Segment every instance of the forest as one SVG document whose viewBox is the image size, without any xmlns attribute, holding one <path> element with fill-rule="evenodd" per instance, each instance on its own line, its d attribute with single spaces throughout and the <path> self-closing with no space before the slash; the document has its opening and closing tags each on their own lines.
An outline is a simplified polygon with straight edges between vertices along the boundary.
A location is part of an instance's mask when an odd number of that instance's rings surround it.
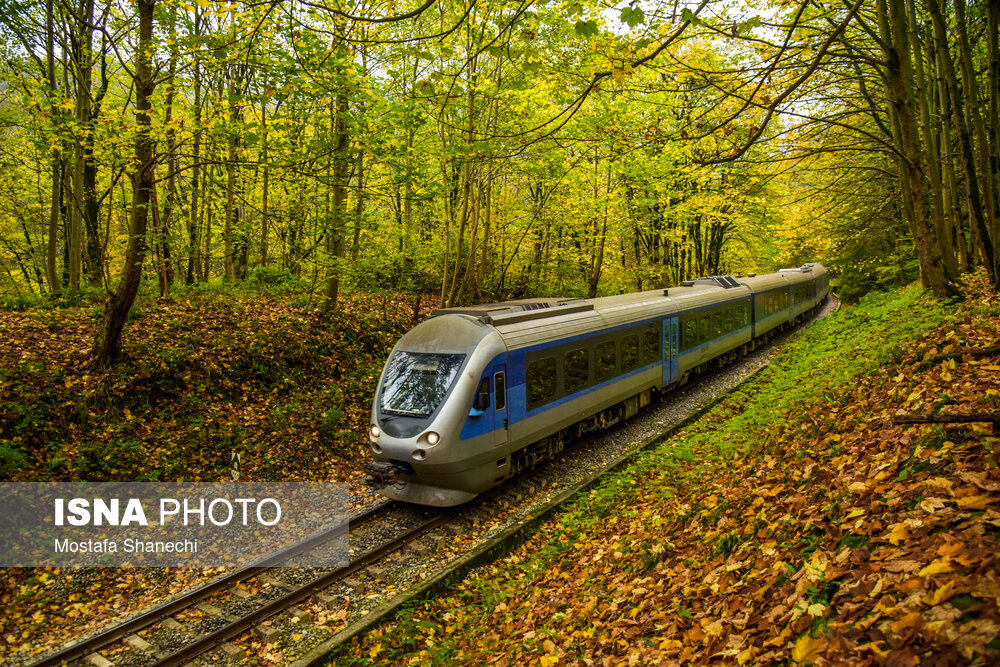
<svg viewBox="0 0 1000 667">
<path fill-rule="evenodd" d="M 104 367 L 120 354 L 123 327 L 138 294 L 159 298 L 201 286 L 285 287 L 330 312 L 344 294 L 388 290 L 431 295 L 446 305 L 542 295 L 594 295 L 666 287 L 695 276 L 764 270 L 818 260 L 830 266 L 845 297 L 916 279 L 940 297 L 955 293 L 964 272 L 980 266 L 997 282 L 1000 151 L 999 1 L 884 0 L 735 2 L 413 1 L 338 1 L 4 0 L 0 20 L 3 71 L 0 83 L 0 299 L 11 309 L 37 302 L 105 301 L 89 358 Z"/>
<path fill-rule="evenodd" d="M 577 655 L 640 664 L 711 659 L 750 664 L 843 660 L 891 664 L 988 662 L 1000 654 L 996 411 L 1000 398 L 1000 0 L 64 0 L 0 0 L 0 481 L 330 481 L 352 484 L 353 502 L 368 502 L 375 492 L 360 489 L 378 374 L 393 343 L 436 308 L 531 297 L 589 297 L 671 287 L 701 275 L 761 273 L 818 261 L 828 268 L 842 310 L 781 342 L 760 374 L 632 465 L 606 478 L 505 559 L 346 647 L 340 657 L 352 664 L 567 663 Z M 214 568 L 28 568 L 4 568 L 0 586 L 0 661 L 27 660 L 212 577 Z M 334 605 L 318 604 L 277 643 L 251 634 L 235 642 L 260 665 L 287 662 L 370 609 L 360 588 Z M 981 425 L 894 423 L 901 411 L 934 415 L 989 411 Z M 466 532 L 436 543 L 447 558 L 471 547 Z"/>
</svg>

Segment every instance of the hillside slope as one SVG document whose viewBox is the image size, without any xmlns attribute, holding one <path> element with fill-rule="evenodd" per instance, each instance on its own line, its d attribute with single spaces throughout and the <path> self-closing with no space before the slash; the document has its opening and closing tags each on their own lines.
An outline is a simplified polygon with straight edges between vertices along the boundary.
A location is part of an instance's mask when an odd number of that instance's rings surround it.
<svg viewBox="0 0 1000 667">
<path fill-rule="evenodd" d="M 231 450 L 242 454 L 244 480 L 343 480 L 360 471 L 359 457 L 367 456 L 367 420 L 377 377 L 392 345 L 427 310 L 405 296 L 354 295 L 331 315 L 292 305 L 290 298 L 259 295 L 228 295 L 208 291 L 165 302 L 150 300 L 134 307 L 125 337 L 125 360 L 101 375 L 88 370 L 86 362 L 101 307 L 0 312 L 0 479 L 33 480 L 213 481 L 227 478 Z"/>
</svg>

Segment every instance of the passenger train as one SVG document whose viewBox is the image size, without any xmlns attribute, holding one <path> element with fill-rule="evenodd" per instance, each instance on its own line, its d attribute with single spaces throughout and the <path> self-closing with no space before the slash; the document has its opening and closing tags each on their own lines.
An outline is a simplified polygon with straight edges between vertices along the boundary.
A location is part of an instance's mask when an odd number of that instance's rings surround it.
<svg viewBox="0 0 1000 667">
<path fill-rule="evenodd" d="M 530 299 L 440 310 L 405 334 L 394 347 L 382 373 L 372 409 L 369 437 L 375 460 L 366 464 L 367 482 L 389 498 L 423 505 L 448 506 L 462 504 L 519 472 L 557 454 L 571 439 L 631 417 L 661 392 L 669 390 L 716 365 L 726 364 L 775 333 L 800 321 L 825 300 L 830 285 L 823 265 L 811 263 L 765 275 L 703 277 L 672 288 L 591 299 Z"/>
</svg>

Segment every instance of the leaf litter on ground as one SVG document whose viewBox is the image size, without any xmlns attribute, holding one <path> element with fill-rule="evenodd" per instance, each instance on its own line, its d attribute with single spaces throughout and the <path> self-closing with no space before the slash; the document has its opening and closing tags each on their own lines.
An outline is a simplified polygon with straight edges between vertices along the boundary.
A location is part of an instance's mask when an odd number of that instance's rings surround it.
<svg viewBox="0 0 1000 667">
<path fill-rule="evenodd" d="M 216 481 L 229 479 L 230 451 L 243 453 L 243 481 L 357 481 L 367 452 L 367 429 L 371 397 L 382 365 L 395 340 L 436 305 L 432 300 L 392 294 L 346 295 L 337 311 L 329 314 L 294 305 L 291 297 L 249 294 L 234 296 L 207 291 L 169 300 L 143 300 L 131 312 L 122 360 L 106 374 L 87 368 L 87 357 L 100 314 L 100 307 L 36 308 L 22 312 L 0 312 L 0 481 Z M 29 658 L 123 617 L 156 604 L 223 573 L 223 568 L 4 568 L 0 584 L 0 661 Z"/>
<path fill-rule="evenodd" d="M 766 370 L 719 404 L 709 414 L 582 497 L 509 556 L 477 572 L 439 598 L 409 607 L 398 619 L 353 642 L 336 660 L 362 664 L 483 663 L 505 665 L 708 663 L 736 664 L 857 662 L 896 665 L 984 663 L 1000 659 L 1000 543 L 1000 442 L 989 424 L 894 425 L 896 413 L 965 414 L 1000 411 L 1000 357 L 963 357 L 928 366 L 936 355 L 994 347 L 1000 339 L 1000 300 L 980 275 L 969 282 L 967 300 L 954 306 L 932 302 L 913 287 L 898 293 L 872 295 L 797 336 Z"/>
</svg>

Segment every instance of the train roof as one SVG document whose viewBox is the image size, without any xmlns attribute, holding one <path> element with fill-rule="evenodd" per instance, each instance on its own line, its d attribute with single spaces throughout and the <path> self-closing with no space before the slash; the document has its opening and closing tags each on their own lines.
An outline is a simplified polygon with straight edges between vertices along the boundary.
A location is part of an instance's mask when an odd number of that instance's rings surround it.
<svg viewBox="0 0 1000 667">
<path fill-rule="evenodd" d="M 722 302 L 747 297 L 756 292 L 806 281 L 825 271 L 821 265 L 815 264 L 777 273 L 737 279 L 731 276 L 710 276 L 687 281 L 676 287 L 594 298 L 535 298 L 487 304 L 440 309 L 432 312 L 432 319 L 443 315 L 462 315 L 493 327 L 503 338 L 508 348 L 515 349 L 666 316 L 678 312 L 710 306 Z"/>
<path fill-rule="evenodd" d="M 749 297 L 750 289 L 731 278 L 722 282 L 713 280 L 693 281 L 683 286 L 589 299 L 580 298 L 562 299 L 531 299 L 436 310 L 431 316 L 458 315 L 473 317 L 495 328 L 510 349 L 514 349 L 661 317 L 677 312 L 711 305 L 726 300 Z"/>
</svg>

